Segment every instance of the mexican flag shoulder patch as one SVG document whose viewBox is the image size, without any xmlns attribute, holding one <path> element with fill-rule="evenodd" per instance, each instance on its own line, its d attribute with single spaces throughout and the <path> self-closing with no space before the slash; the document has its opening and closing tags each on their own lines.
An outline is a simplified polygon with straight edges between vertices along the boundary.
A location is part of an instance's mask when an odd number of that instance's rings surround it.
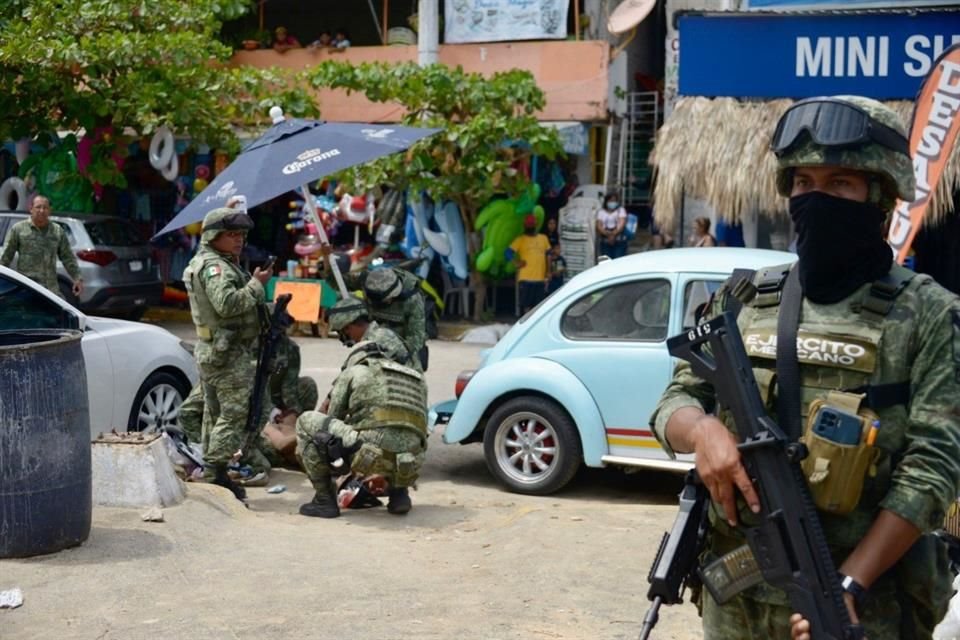
<svg viewBox="0 0 960 640">
<path fill-rule="evenodd" d="M 217 265 L 212 265 L 207 270 L 207 276 L 212 277 L 217 276 L 221 274 L 221 267 Z"/>
</svg>

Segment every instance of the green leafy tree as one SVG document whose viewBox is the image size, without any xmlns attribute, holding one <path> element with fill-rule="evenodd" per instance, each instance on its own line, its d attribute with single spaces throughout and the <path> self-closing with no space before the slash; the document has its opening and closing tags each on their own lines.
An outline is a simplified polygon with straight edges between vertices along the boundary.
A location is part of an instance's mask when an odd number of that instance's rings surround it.
<svg viewBox="0 0 960 640">
<path fill-rule="evenodd" d="M 427 190 L 435 200 L 451 200 L 458 205 L 466 227 L 472 230 L 480 209 L 498 195 L 517 196 L 529 186 L 529 182 L 514 166 L 534 153 L 552 159 L 563 151 L 555 130 L 540 125 L 535 114 L 545 107 L 545 97 L 528 71 L 518 70 L 497 73 L 488 77 L 439 64 L 421 67 L 413 63 L 365 63 L 358 65 L 337 61 L 326 61 L 307 73 L 315 89 L 334 88 L 363 93 L 372 102 L 395 103 L 405 108 L 402 124 L 443 128 L 442 132 L 416 144 L 405 154 L 396 154 L 348 171 L 343 178 L 352 187 L 362 191 L 383 184 L 416 191 Z"/>
<path fill-rule="evenodd" d="M 277 71 L 228 66 L 232 50 L 217 39 L 223 20 L 238 18 L 253 7 L 251 0 L 5 0 L 0 8 L 0 139 L 43 137 L 57 131 L 112 127 L 113 133 L 96 142 L 87 175 L 94 181 L 123 186 L 123 180 L 110 156 L 116 152 L 118 137 L 131 130 L 135 136 L 148 135 L 164 124 L 176 133 L 230 152 L 239 149 L 235 129 L 268 123 L 267 110 L 271 104 L 280 104 L 291 115 L 316 115 L 316 104 L 291 75 Z"/>
</svg>

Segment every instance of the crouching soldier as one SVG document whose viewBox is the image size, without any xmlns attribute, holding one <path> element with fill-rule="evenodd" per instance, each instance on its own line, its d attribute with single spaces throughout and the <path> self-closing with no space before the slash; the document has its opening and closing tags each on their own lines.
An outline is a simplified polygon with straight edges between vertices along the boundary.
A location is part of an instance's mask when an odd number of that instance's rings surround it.
<svg viewBox="0 0 960 640">
<path fill-rule="evenodd" d="M 327 413 L 308 411 L 300 416 L 296 423 L 297 454 L 316 491 L 314 499 L 300 507 L 300 513 L 305 516 L 331 518 L 338 517 L 340 513 L 332 478 L 351 472 L 365 476 L 382 474 L 388 482 L 388 512 L 395 514 L 405 514 L 412 508 L 408 488 L 414 485 L 425 458 L 427 441 L 426 422 L 427 389 L 422 374 L 390 359 L 375 342 L 363 341 L 353 347 L 331 391 Z"/>
</svg>

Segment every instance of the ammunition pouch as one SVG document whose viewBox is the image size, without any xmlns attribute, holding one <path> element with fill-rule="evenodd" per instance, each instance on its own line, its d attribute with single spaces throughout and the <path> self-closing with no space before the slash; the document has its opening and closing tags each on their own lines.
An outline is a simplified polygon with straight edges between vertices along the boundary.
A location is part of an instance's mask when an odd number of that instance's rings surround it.
<svg viewBox="0 0 960 640">
<path fill-rule="evenodd" d="M 407 487 L 413 485 L 419 476 L 419 466 L 415 455 L 408 452 L 396 454 L 394 481 L 396 487 Z"/>
<path fill-rule="evenodd" d="M 879 423 L 877 414 L 864 406 L 863 395 L 833 391 L 824 399 L 818 399 L 811 403 L 807 421 L 801 441 L 808 447 L 808 456 L 802 461 L 801 466 L 806 477 L 816 506 L 821 510 L 840 515 L 848 514 L 855 509 L 861 497 L 867 475 L 876 475 L 875 464 L 881 452 L 873 443 L 870 433 Z M 848 438 L 841 435 L 843 421 L 848 422 Z"/>
<path fill-rule="evenodd" d="M 359 448 L 353 455 L 351 463 L 351 469 L 362 476 L 372 475 L 380 472 L 383 468 L 383 463 L 385 456 L 384 450 L 380 447 L 369 442 L 363 442 Z"/>
</svg>

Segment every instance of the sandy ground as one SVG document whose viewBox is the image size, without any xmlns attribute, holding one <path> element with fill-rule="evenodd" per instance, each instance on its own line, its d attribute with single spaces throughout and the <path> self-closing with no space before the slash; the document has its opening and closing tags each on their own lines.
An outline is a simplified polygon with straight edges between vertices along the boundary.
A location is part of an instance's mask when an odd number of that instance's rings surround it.
<svg viewBox="0 0 960 640">
<path fill-rule="evenodd" d="M 262 488 L 249 488 L 249 511 L 218 487 L 191 484 L 186 502 L 164 510 L 165 523 L 142 523 L 139 510 L 95 508 L 90 539 L 78 548 L 32 559 L 0 561 L 0 590 L 19 586 L 25 595 L 22 608 L 0 611 L 0 639 L 279 638 L 381 639 L 636 638 L 646 607 L 646 575 L 662 534 L 672 521 L 681 478 L 670 474 L 642 472 L 628 475 L 618 470 L 583 470 L 570 486 L 555 496 L 531 497 L 504 492 L 487 471 L 479 445 L 447 446 L 434 434 L 412 513 L 402 517 L 389 515 L 385 509 L 351 510 L 335 521 L 298 516 L 296 508 L 313 494 L 302 473 L 275 471 L 270 482 L 286 484 L 287 492 L 271 496 Z M 450 397 L 456 372 L 479 361 L 479 346 L 432 342 L 429 378 L 431 403 Z M 326 391 L 346 353 L 335 340 L 300 338 L 305 369 Z M 653 639 L 701 638 L 695 609 L 684 605 L 663 609 Z M 173 326 L 174 331 L 188 337 L 189 327 Z"/>
</svg>

